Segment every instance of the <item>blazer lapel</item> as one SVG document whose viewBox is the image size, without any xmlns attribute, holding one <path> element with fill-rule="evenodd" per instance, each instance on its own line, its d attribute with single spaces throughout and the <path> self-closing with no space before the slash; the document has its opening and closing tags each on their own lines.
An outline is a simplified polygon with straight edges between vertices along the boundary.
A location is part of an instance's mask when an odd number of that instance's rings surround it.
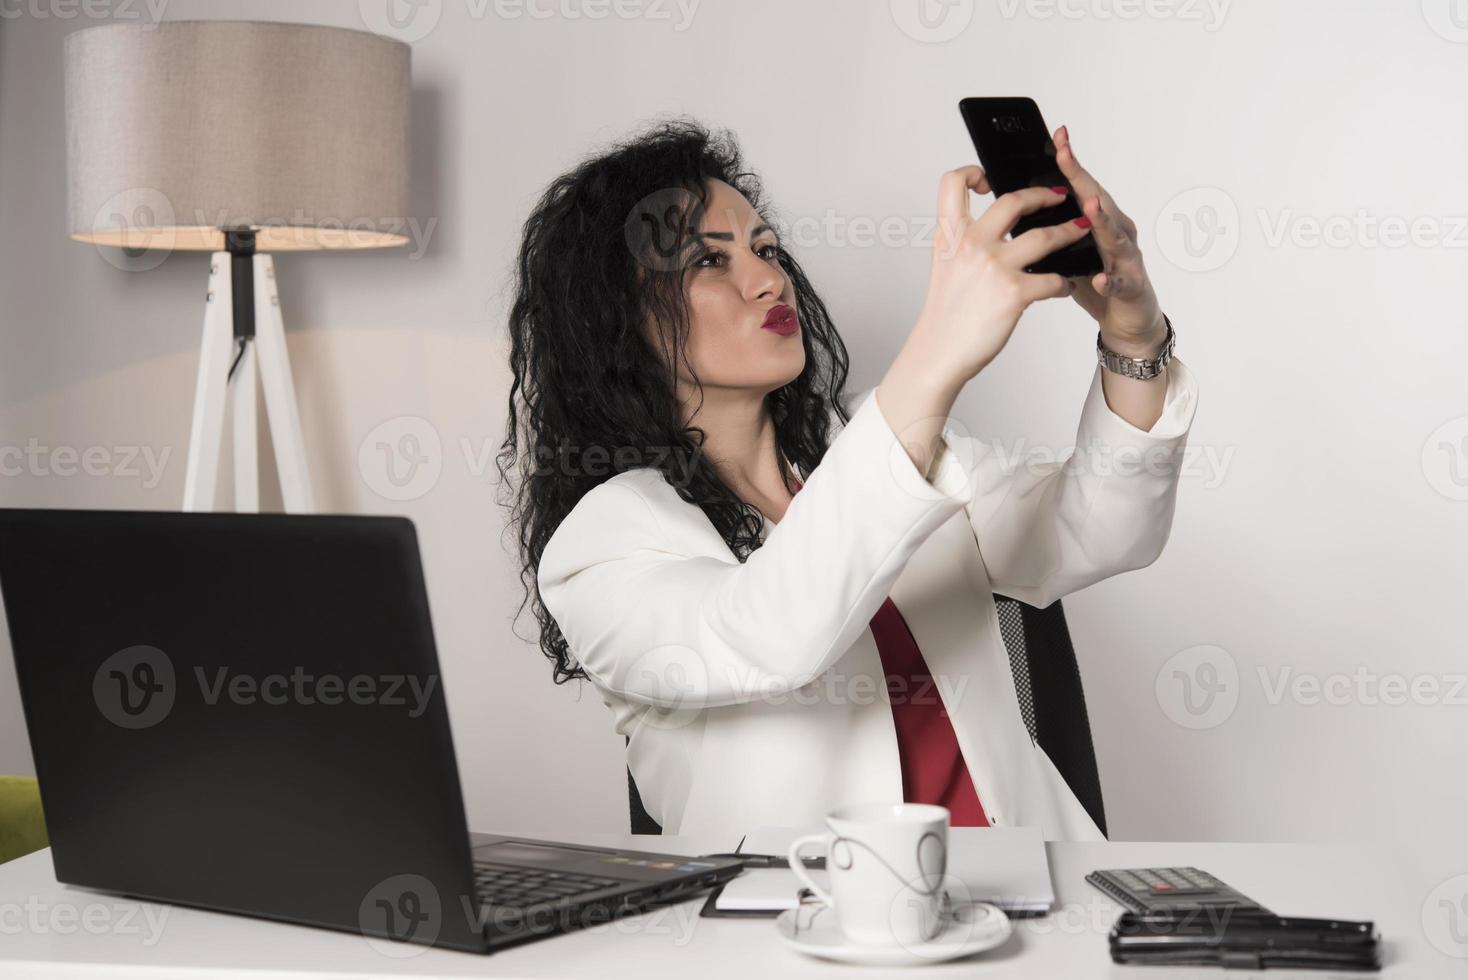
<svg viewBox="0 0 1468 980">
<path fill-rule="evenodd" d="M 1022 795 L 1033 777 L 1030 763 L 1034 750 L 1019 711 L 1014 681 L 993 602 L 990 584 L 967 513 L 962 511 L 937 529 L 912 557 L 890 594 L 911 630 L 947 710 L 981 802 L 994 823 L 1008 825 L 1016 815 L 1008 807 Z"/>
<path fill-rule="evenodd" d="M 950 719 L 982 805 L 994 825 L 1012 825 L 1016 818 L 1028 817 L 1019 803 L 1039 790 L 1033 765 L 1035 749 L 1018 707 L 1018 697 L 991 590 L 968 513 L 962 510 L 939 528 L 920 546 L 889 593 L 911 630 Z M 870 789 L 896 790 L 896 798 L 901 798 L 901 770 L 897 755 L 895 729 L 887 712 L 883 728 L 891 733 L 876 741 L 887 751 L 868 768 Z M 881 678 L 883 669 L 869 629 L 839 666 Z M 799 473 L 782 454 L 785 464 L 798 481 Z M 777 525 L 764 518 L 766 534 Z"/>
</svg>

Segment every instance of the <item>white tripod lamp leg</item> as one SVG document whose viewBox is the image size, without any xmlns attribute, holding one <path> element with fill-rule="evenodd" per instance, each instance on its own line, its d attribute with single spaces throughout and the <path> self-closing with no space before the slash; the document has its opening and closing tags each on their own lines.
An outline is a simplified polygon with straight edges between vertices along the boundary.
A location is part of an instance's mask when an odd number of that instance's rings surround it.
<svg viewBox="0 0 1468 980">
<path fill-rule="evenodd" d="M 259 510 L 258 494 L 256 418 L 257 414 L 256 389 L 255 344 L 249 342 L 244 348 L 234 375 L 229 384 L 231 399 L 233 462 L 235 489 L 235 510 L 242 513 L 255 513 Z"/>
<path fill-rule="evenodd" d="M 283 322 L 270 254 L 257 253 L 254 258 L 256 329 L 260 376 L 280 481 L 284 508 L 287 513 L 309 513 L 314 511 L 314 502 L 285 340 Z"/>
<path fill-rule="evenodd" d="M 226 379 L 233 336 L 233 307 L 229 253 L 216 251 L 211 257 L 210 274 L 201 342 L 186 472 L 183 507 L 184 511 L 208 511 L 214 508 L 225 403 Z"/>
</svg>

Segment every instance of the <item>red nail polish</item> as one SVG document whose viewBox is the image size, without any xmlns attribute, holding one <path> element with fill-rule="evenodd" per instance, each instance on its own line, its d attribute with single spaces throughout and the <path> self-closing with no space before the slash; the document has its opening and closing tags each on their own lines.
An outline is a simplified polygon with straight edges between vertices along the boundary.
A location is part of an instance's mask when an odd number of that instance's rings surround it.
<svg viewBox="0 0 1468 980">
<path fill-rule="evenodd" d="M 1087 228 L 1091 226 L 1091 222 L 1089 218 L 1084 215 L 1073 220 L 1074 222 L 1079 228 Z"/>
<path fill-rule="evenodd" d="M 1068 193 L 1068 188 L 1061 186 L 1054 186 L 1049 189 L 1058 194 L 1065 195 L 1069 194 Z"/>
</svg>

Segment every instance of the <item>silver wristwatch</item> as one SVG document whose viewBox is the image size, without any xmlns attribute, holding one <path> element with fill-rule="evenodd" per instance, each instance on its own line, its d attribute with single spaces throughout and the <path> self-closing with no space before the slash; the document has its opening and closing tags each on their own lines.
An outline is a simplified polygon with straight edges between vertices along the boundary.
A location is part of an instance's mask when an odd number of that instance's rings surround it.
<svg viewBox="0 0 1468 980">
<path fill-rule="evenodd" d="M 1142 380 L 1149 380 L 1158 376 L 1166 367 L 1172 358 L 1175 341 L 1175 335 L 1168 318 L 1164 312 L 1164 319 L 1167 329 L 1166 339 L 1160 353 L 1152 359 L 1126 357 L 1104 347 L 1099 330 L 1097 338 L 1097 359 L 1106 369 L 1121 375 Z"/>
</svg>

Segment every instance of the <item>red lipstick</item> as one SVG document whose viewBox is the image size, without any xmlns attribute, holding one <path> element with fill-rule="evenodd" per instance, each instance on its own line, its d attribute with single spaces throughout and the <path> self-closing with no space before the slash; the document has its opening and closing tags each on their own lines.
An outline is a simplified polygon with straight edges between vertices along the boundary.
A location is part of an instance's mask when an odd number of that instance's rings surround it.
<svg viewBox="0 0 1468 980">
<path fill-rule="evenodd" d="M 790 336 L 798 331 L 798 320 L 795 312 L 789 305 L 781 304 L 769 310 L 762 325 L 762 329 L 771 330 L 783 336 Z"/>
</svg>

